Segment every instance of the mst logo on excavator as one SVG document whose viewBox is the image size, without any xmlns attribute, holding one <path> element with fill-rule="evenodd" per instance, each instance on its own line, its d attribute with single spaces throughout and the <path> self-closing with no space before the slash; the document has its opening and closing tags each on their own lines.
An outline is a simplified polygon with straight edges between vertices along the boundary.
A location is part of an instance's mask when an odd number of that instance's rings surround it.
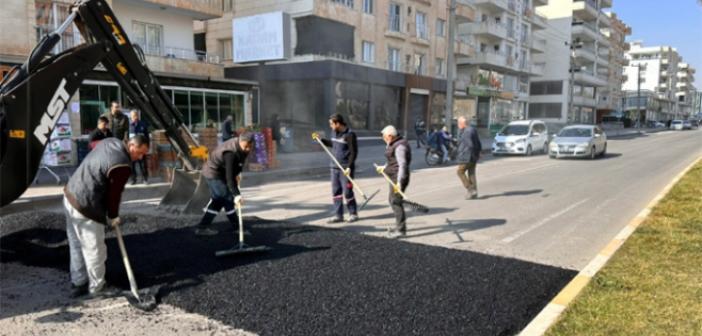
<svg viewBox="0 0 702 336">
<path fill-rule="evenodd" d="M 46 111 L 42 117 L 40 123 L 36 128 L 34 132 L 35 137 L 39 140 L 42 145 L 45 145 L 48 139 L 48 135 L 52 130 L 70 98 L 70 96 L 65 88 L 66 83 L 66 79 L 62 79 L 61 83 L 51 99 Z"/>
<path fill-rule="evenodd" d="M 111 16 L 107 15 L 103 15 L 106 21 L 112 28 L 112 35 L 117 41 L 119 45 L 124 45 L 126 42 L 126 40 L 116 24 Z"/>
</svg>

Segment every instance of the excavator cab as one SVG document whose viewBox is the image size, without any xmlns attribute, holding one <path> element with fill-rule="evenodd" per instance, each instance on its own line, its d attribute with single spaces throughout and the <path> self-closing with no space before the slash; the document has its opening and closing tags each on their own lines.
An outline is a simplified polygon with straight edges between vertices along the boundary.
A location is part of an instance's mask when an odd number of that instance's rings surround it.
<svg viewBox="0 0 702 336">
<path fill-rule="evenodd" d="M 183 164 L 184 169 L 175 172 L 171 188 L 159 205 L 172 211 L 196 213 L 201 212 L 209 198 L 209 191 L 198 171 L 203 161 L 207 159 L 207 149 L 199 144 L 187 128 L 183 117 L 161 88 L 155 76 L 148 68 L 138 46 L 132 45 L 108 4 L 103 0 L 81 0 L 74 3 L 70 14 L 57 30 L 42 38 L 23 65 L 13 70 L 0 84 L 0 206 L 4 206 L 19 198 L 33 181 L 39 168 L 44 151 L 55 126 L 70 100 L 88 74 L 99 64 L 110 74 L 139 109 L 150 117 L 156 128 L 163 129 Z M 86 42 L 55 55 L 50 53 L 60 41 L 62 34 L 74 22 Z"/>
</svg>

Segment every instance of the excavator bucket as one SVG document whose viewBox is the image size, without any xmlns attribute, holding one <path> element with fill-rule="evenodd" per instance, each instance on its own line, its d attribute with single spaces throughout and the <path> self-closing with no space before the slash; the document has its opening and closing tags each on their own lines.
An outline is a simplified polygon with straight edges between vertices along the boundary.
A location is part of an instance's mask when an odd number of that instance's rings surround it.
<svg viewBox="0 0 702 336">
<path fill-rule="evenodd" d="M 171 212 L 182 214 L 201 214 L 206 206 L 210 199 L 210 190 L 203 176 L 198 171 L 192 171 L 188 172 L 178 169 L 173 169 L 173 178 L 170 189 L 162 199 L 158 208 Z"/>
</svg>

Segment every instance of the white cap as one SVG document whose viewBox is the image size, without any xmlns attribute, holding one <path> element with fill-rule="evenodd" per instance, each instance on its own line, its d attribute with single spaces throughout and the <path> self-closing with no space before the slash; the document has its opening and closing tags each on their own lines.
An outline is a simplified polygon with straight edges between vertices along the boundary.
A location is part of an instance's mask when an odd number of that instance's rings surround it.
<svg viewBox="0 0 702 336">
<path fill-rule="evenodd" d="M 397 130 L 394 126 L 390 125 L 387 125 L 381 132 L 381 134 L 386 135 L 396 136 L 398 135 L 398 131 Z"/>
</svg>

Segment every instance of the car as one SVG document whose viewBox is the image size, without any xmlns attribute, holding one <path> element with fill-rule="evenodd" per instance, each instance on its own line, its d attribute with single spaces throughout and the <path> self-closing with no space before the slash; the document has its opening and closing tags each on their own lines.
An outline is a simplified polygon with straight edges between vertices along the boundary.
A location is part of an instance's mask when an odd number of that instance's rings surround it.
<svg viewBox="0 0 702 336">
<path fill-rule="evenodd" d="M 520 121 L 513 121 L 508 124 L 495 136 L 492 147 L 492 151 L 493 155 L 510 154 L 517 154 L 529 156 L 536 152 L 546 153 L 548 149 L 548 145 L 549 137 L 547 128 L 544 122 L 539 120 L 524 120 Z"/>
<path fill-rule="evenodd" d="M 683 122 L 682 120 L 674 120 L 671 122 L 670 129 L 673 130 L 682 130 L 684 129 Z"/>
<path fill-rule="evenodd" d="M 549 145 L 549 157 L 555 159 L 565 157 L 578 157 L 594 159 L 599 156 L 605 156 L 607 149 L 607 138 L 605 133 L 599 126 L 591 125 L 572 125 L 564 128 L 555 136 Z"/>
<path fill-rule="evenodd" d="M 694 119 L 690 119 L 691 127 L 693 129 L 698 129 L 699 127 L 699 120 Z"/>
</svg>

